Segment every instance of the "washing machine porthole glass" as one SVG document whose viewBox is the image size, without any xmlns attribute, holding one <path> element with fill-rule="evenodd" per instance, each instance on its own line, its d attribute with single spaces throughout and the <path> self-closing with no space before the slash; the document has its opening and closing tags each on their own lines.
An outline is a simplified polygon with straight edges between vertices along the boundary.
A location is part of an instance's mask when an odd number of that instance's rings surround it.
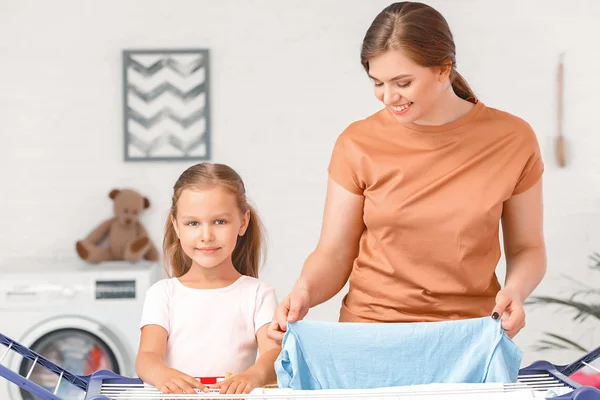
<svg viewBox="0 0 600 400">
<path fill-rule="evenodd" d="M 56 364 L 77 375 L 87 375 L 101 369 L 111 370 L 119 374 L 118 365 L 114 353 L 100 338 L 89 332 L 77 329 L 61 329 L 49 333 L 36 340 L 30 349 Z M 42 367 L 35 366 L 29 379 L 52 392 L 58 380 L 58 376 Z M 85 394 L 82 390 L 63 381 L 60 386 L 57 396 L 61 398 L 77 400 L 85 398 Z M 33 362 L 24 359 L 19 369 L 21 375 L 26 376 Z M 38 398 L 21 388 L 22 400 L 33 400 Z"/>
</svg>

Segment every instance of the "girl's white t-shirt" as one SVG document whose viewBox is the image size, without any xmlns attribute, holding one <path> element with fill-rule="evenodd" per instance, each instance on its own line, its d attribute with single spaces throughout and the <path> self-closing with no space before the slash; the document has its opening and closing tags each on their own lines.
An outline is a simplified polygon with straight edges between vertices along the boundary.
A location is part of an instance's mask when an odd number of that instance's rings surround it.
<svg viewBox="0 0 600 400">
<path fill-rule="evenodd" d="M 147 290 L 141 319 L 140 328 L 152 324 L 162 326 L 168 333 L 168 337 L 165 360 L 167 366 L 181 371 L 194 377 L 208 377 L 223 376 L 227 373 L 241 373 L 254 364 L 256 360 L 258 347 L 256 337 L 257 330 L 272 320 L 277 304 L 275 290 L 258 279 L 246 276 L 242 276 L 228 287 L 213 289 L 195 289 L 184 286 L 177 278 L 164 279 L 157 282 Z"/>
</svg>

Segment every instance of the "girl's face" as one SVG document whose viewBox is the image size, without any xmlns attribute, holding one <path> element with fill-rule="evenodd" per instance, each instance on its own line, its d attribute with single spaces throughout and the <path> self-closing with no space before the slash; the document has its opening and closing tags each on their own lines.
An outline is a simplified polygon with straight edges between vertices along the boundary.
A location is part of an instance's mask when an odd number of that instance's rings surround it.
<svg viewBox="0 0 600 400">
<path fill-rule="evenodd" d="M 238 237 L 244 235 L 249 223 L 250 212 L 242 213 L 237 205 L 236 198 L 231 192 L 221 186 L 211 186 L 200 189 L 184 189 L 180 195 L 177 204 L 177 216 L 172 221 L 183 250 L 187 256 L 191 258 L 196 265 L 203 268 L 214 268 L 223 266 L 232 267 L 231 257 L 236 245 Z"/>
<path fill-rule="evenodd" d="M 436 104 L 442 97 L 442 93 L 448 89 L 450 68 L 434 68 L 422 67 L 413 61 L 400 50 L 389 50 L 369 59 L 369 76 L 373 80 L 375 96 L 384 103 L 389 112 L 401 123 L 418 123 L 427 124 L 428 117 L 435 108 Z"/>
</svg>

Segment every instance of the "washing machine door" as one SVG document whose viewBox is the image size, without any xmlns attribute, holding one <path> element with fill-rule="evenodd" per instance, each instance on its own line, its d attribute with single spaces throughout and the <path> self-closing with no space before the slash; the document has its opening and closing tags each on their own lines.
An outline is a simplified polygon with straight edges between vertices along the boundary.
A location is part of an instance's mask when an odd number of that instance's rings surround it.
<svg viewBox="0 0 600 400">
<path fill-rule="evenodd" d="M 87 375 L 101 369 L 111 370 L 117 373 L 121 373 L 124 360 L 122 348 L 114 338 L 98 323 L 81 317 L 72 317 L 47 321 L 31 331 L 21 342 L 30 349 L 69 371 L 78 375 Z M 29 379 L 50 391 L 54 392 L 58 379 L 57 375 L 41 367 L 37 366 L 31 370 L 32 362 L 26 359 L 20 358 L 13 360 L 14 368 L 23 376 L 29 375 Z M 86 393 L 65 381 L 60 384 L 56 395 L 61 398 L 77 400 L 84 399 Z M 32 400 L 37 398 L 28 392 L 13 385 L 12 400 Z"/>
</svg>

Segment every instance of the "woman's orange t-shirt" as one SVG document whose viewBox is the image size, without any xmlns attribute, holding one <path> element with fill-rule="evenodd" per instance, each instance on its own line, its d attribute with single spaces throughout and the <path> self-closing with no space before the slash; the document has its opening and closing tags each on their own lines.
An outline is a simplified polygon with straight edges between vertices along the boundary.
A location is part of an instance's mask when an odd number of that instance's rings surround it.
<svg viewBox="0 0 600 400">
<path fill-rule="evenodd" d="M 500 257 L 499 226 L 504 202 L 514 195 L 525 191 L 539 181 L 544 169 L 536 136 L 529 124 L 515 116 L 486 106 L 480 101 L 464 117 L 447 124 L 439 126 L 402 125 L 385 109 L 349 126 L 337 139 L 329 167 L 330 178 L 349 191 L 364 196 L 364 229 L 360 241 L 360 249 L 350 276 L 350 288 L 342 303 L 340 321 L 406 322 L 472 318 L 490 315 L 495 303 L 495 296 L 501 287 L 494 272 Z"/>
</svg>

